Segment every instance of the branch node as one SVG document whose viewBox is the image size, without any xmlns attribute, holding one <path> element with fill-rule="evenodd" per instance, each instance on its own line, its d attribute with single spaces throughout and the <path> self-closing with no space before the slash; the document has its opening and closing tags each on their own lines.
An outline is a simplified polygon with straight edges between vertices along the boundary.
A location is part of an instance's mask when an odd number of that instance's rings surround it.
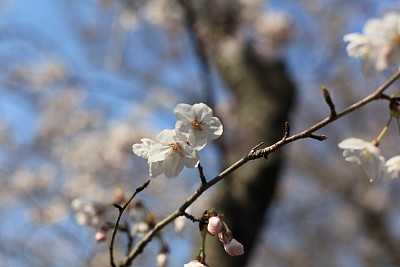
<svg viewBox="0 0 400 267">
<path fill-rule="evenodd" d="M 114 203 L 113 206 L 116 207 L 119 211 L 120 212 L 124 209 L 118 204 Z"/>
</svg>

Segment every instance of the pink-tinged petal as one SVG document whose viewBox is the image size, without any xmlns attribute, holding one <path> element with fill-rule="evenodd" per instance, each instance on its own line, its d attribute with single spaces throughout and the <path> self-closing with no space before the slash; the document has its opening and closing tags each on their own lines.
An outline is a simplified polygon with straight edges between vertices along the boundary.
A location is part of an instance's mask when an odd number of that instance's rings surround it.
<svg viewBox="0 0 400 267">
<path fill-rule="evenodd" d="M 210 234 L 215 235 L 213 234 L 218 234 L 222 229 L 222 222 L 219 216 L 212 216 L 208 221 L 207 229 Z"/>
<path fill-rule="evenodd" d="M 231 256 L 236 256 L 244 254 L 244 248 L 242 244 L 235 239 L 232 239 L 228 244 L 224 244 L 224 248 L 227 253 Z"/>
<path fill-rule="evenodd" d="M 96 232 L 95 236 L 95 240 L 98 242 L 102 242 L 106 240 L 107 235 L 107 231 L 103 229 L 100 229 L 100 230 Z"/>
<path fill-rule="evenodd" d="M 174 155 L 167 155 L 163 163 L 163 171 L 166 177 L 169 178 L 177 177 L 182 170 L 184 166 L 184 163 L 180 156 L 178 155 L 172 156 Z"/>
<path fill-rule="evenodd" d="M 209 121 L 212 117 L 213 114 L 212 109 L 203 103 L 193 104 L 193 114 L 198 117 L 197 118 L 198 121 Z"/>
<path fill-rule="evenodd" d="M 231 240 L 227 234 L 228 233 L 221 232 L 219 234 L 218 232 L 218 237 L 220 241 L 221 242 L 225 245 L 229 243 Z"/>
<path fill-rule="evenodd" d="M 175 107 L 174 112 L 174 113 L 178 120 L 185 122 L 191 122 L 193 119 L 193 107 L 187 104 L 179 104 Z"/>
</svg>

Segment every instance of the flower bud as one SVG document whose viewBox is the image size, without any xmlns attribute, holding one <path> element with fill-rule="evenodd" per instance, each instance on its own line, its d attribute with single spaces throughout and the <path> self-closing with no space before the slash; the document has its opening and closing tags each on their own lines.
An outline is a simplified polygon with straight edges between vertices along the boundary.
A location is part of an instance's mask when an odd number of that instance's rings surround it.
<svg viewBox="0 0 400 267">
<path fill-rule="evenodd" d="M 209 233 L 213 235 L 216 234 L 220 233 L 222 229 L 222 223 L 220 218 L 218 217 L 220 216 L 213 216 L 208 220 L 208 224 L 207 229 Z"/>
<path fill-rule="evenodd" d="M 103 229 L 100 229 L 100 230 L 96 232 L 95 236 L 95 240 L 98 242 L 101 242 L 106 240 L 107 234 L 107 230 Z"/>
<path fill-rule="evenodd" d="M 225 244 L 224 243 L 224 248 L 227 253 L 231 256 L 236 256 L 244 254 L 244 248 L 242 244 L 235 239 L 232 239 L 229 243 Z"/>
</svg>

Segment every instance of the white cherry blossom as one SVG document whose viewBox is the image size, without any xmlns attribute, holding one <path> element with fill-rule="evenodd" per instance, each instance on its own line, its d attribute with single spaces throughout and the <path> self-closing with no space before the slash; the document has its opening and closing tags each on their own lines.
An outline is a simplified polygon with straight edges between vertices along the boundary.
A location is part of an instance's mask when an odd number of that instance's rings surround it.
<svg viewBox="0 0 400 267">
<path fill-rule="evenodd" d="M 189 143 L 193 148 L 197 150 L 201 150 L 206 144 L 208 140 L 215 139 L 221 136 L 223 131 L 223 127 L 220 121 L 217 117 L 213 117 L 212 109 L 203 103 L 199 103 L 192 106 L 187 104 L 179 104 L 175 107 L 174 112 L 178 120 L 176 123 L 175 128 L 177 131 L 188 135 L 188 139 Z"/>
<path fill-rule="evenodd" d="M 347 161 L 362 165 L 362 166 L 370 181 L 372 182 L 373 180 L 385 177 L 385 159 L 381 154 L 379 148 L 375 146 L 371 143 L 361 139 L 357 138 L 349 138 L 344 140 L 338 144 L 339 148 L 344 149 L 343 155 Z"/>
<path fill-rule="evenodd" d="M 387 160 L 386 165 L 385 163 L 387 174 L 387 176 L 391 178 L 397 178 L 399 177 L 400 167 L 400 155 L 397 155 Z"/>
<path fill-rule="evenodd" d="M 362 34 L 355 33 L 344 35 L 344 42 L 349 42 L 346 49 L 350 57 L 362 58 L 362 69 L 364 74 L 369 75 L 382 71 L 391 66 L 400 66 L 400 14 L 393 12 L 389 12 L 381 19 L 371 19 L 366 22 Z"/>
<path fill-rule="evenodd" d="M 177 177 L 182 170 L 184 166 L 191 168 L 196 167 L 199 161 L 199 158 L 196 150 L 192 149 L 186 142 L 186 136 L 174 130 L 164 130 L 157 135 L 157 142 L 146 138 L 142 139 L 142 144 L 134 144 L 132 147 L 134 153 L 139 156 L 148 160 L 149 168 L 149 173 L 151 177 L 156 177 L 162 173 L 168 178 Z"/>
</svg>

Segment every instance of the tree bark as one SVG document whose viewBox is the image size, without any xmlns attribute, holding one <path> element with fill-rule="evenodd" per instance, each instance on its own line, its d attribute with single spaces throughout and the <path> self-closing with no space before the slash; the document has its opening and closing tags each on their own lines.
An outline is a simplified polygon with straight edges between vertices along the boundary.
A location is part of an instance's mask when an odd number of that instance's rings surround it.
<svg viewBox="0 0 400 267">
<path fill-rule="evenodd" d="M 235 129 L 225 129 L 228 135 L 231 130 L 232 138 L 221 143 L 222 154 L 226 165 L 230 164 L 247 153 L 250 149 L 262 141 L 267 145 L 274 143 L 284 135 L 284 126 L 294 99 L 295 88 L 286 70 L 283 60 L 267 60 L 257 55 L 251 45 L 236 37 L 236 31 L 241 15 L 241 6 L 234 1 L 180 1 L 194 26 L 199 41 L 206 52 L 208 59 L 217 69 L 224 82 L 232 91 L 235 97 L 235 109 L 231 115 L 235 120 Z M 212 206 L 224 214 L 223 218 L 231 229 L 235 238 L 243 244 L 245 249 L 245 254 L 241 256 L 231 257 L 224 252 L 222 244 L 214 239 L 209 239 L 206 248 L 208 265 L 221 267 L 226 266 L 232 267 L 245 266 L 248 262 L 259 235 L 266 221 L 266 214 L 275 194 L 279 178 L 279 174 L 283 161 L 282 152 L 278 151 L 265 160 L 260 160 L 249 163 L 238 170 L 225 180 L 219 186 Z"/>
</svg>

